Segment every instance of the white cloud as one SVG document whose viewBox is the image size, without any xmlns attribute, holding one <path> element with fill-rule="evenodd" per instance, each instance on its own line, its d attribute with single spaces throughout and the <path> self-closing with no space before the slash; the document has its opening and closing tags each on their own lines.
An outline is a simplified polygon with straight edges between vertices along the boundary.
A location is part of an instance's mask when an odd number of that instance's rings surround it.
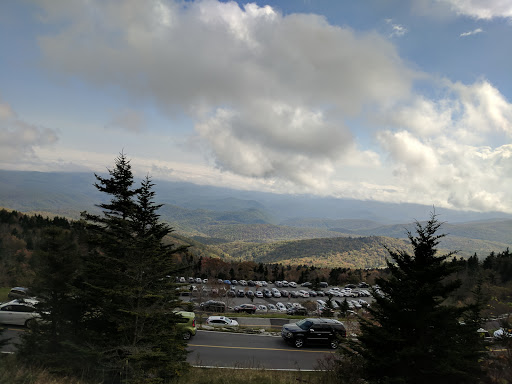
<svg viewBox="0 0 512 384">
<path fill-rule="evenodd" d="M 480 28 L 478 28 L 472 31 L 465 32 L 460 34 L 460 37 L 465 37 L 481 33 L 484 31 Z"/>
<path fill-rule="evenodd" d="M 323 17 L 303 14 L 282 15 L 271 8 L 208 0 L 183 3 L 158 1 L 142 2 L 132 0 L 121 3 L 114 1 L 67 2 L 62 6 L 52 1 L 43 2 L 45 19 L 58 22 L 61 29 L 39 38 L 45 64 L 59 74 L 75 76 L 99 86 L 115 86 L 137 98 L 155 101 L 162 112 L 170 114 L 185 111 L 193 122 L 201 144 L 207 148 L 212 163 L 202 166 L 165 161 L 156 158 L 132 160 L 159 174 L 190 181 L 269 190 L 334 194 L 339 196 L 425 203 L 464 209 L 500 209 L 512 212 L 511 169 L 511 145 L 499 141 L 512 135 L 512 106 L 495 87 L 486 81 L 478 81 L 471 85 L 447 82 L 433 93 L 443 95 L 435 98 L 414 94 L 414 81 L 421 75 L 410 69 L 387 39 L 374 33 L 358 34 L 349 28 L 332 26 Z M 125 127 L 137 133 L 143 126 L 143 117 L 130 109 L 113 118 L 110 125 Z M 406 33 L 405 27 L 389 22 L 397 34 Z M 379 126 L 367 128 L 371 122 L 378 122 Z"/>
<path fill-rule="evenodd" d="M 451 6 L 453 10 L 459 14 L 469 16 L 478 19 L 485 19 L 487 20 L 495 18 L 512 18 L 512 3 L 508 0 L 436 0 L 447 3 Z"/>
<path fill-rule="evenodd" d="M 40 37 L 40 44 L 46 64 L 57 72 L 81 77 L 101 85 L 114 84 L 138 96 L 145 95 L 154 99 L 166 114 L 183 108 L 195 121 L 202 138 L 209 143 L 214 160 L 225 170 L 255 177 L 278 177 L 306 185 L 325 183 L 339 157 L 352 139 L 343 123 L 345 117 L 356 116 L 367 106 L 378 105 L 386 106 L 408 96 L 415 73 L 403 63 L 392 44 L 375 33 L 357 35 L 351 29 L 332 26 L 321 16 L 295 14 L 284 17 L 271 8 L 249 4 L 241 8 L 236 3 L 205 0 L 187 4 L 153 1 L 151 7 L 136 1 L 117 6 L 118 2 L 97 2 L 77 3 L 61 10 L 53 1 L 45 3 L 47 16 L 56 21 L 67 20 L 61 32 Z"/>
<path fill-rule="evenodd" d="M 402 25 L 395 23 L 394 23 L 392 19 L 385 19 L 386 23 L 391 27 L 390 37 L 400 37 L 405 35 L 408 31 L 406 27 Z"/>
<path fill-rule="evenodd" d="M 0 167 L 7 168 L 16 168 L 20 162 L 37 162 L 37 158 L 34 153 L 35 148 L 50 146 L 56 142 L 58 138 L 54 130 L 34 125 L 29 123 L 18 117 L 14 110 L 6 103 L 0 100 Z"/>
<path fill-rule="evenodd" d="M 343 152 L 352 142 L 352 138 L 348 130 L 342 123 L 331 120 L 321 111 L 313 111 L 309 108 L 290 106 L 278 101 L 266 101 L 247 105 L 241 110 L 236 111 L 223 109 L 218 109 L 214 115 L 198 124 L 197 128 L 203 138 L 211 144 L 218 164 L 223 168 L 245 176 L 269 178 L 281 178 L 309 186 L 322 184 L 332 173 L 334 163 L 343 156 Z"/>
<path fill-rule="evenodd" d="M 489 145 L 494 137 L 512 140 L 512 104 L 508 103 L 495 87 L 486 81 L 480 81 L 472 85 L 446 83 L 446 96 L 436 101 L 427 101 L 421 98 L 400 110 L 390 112 L 393 116 L 389 118 L 388 125 L 398 127 L 378 133 L 378 138 L 381 145 L 390 154 L 389 163 L 399 183 L 409 196 L 415 196 L 414 201 L 431 201 L 437 205 L 461 209 L 512 211 L 512 191 L 507 187 L 512 181 L 512 144 Z"/>
</svg>

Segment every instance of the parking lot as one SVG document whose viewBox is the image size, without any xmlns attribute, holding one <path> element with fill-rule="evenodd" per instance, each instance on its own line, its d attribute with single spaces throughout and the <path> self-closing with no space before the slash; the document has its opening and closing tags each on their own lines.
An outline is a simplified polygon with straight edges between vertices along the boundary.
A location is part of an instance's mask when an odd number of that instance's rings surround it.
<svg viewBox="0 0 512 384">
<path fill-rule="evenodd" d="M 291 287 L 289 282 L 277 282 L 273 283 L 265 282 L 254 282 L 250 283 L 243 281 L 229 284 L 225 281 L 211 280 L 205 282 L 194 279 L 193 283 L 185 283 L 182 287 L 182 293 L 181 297 L 183 301 L 193 302 L 199 310 L 199 304 L 211 300 L 223 302 L 226 306 L 226 312 L 234 312 L 241 304 L 254 304 L 257 308 L 256 313 L 272 312 L 285 313 L 291 306 L 307 308 L 308 314 L 318 314 L 318 310 L 324 307 L 330 296 L 336 309 L 346 298 L 351 310 L 358 311 L 370 305 L 373 300 L 367 287 L 362 288 L 352 284 L 355 288 L 326 286 L 325 282 L 322 288 L 313 290 L 311 285 L 307 284 L 303 286 L 292 282 Z"/>
</svg>

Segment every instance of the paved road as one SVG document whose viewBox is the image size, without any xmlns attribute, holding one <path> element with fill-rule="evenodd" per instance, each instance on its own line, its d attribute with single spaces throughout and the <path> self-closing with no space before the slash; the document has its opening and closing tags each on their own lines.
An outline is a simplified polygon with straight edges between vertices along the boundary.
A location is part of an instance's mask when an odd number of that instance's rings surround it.
<svg viewBox="0 0 512 384">
<path fill-rule="evenodd" d="M 312 347 L 297 349 L 289 346 L 280 337 L 205 331 L 199 331 L 189 342 L 189 354 L 187 360 L 190 364 L 197 366 L 276 369 L 305 370 L 313 370 L 317 368 L 319 360 L 331 355 L 334 351 L 320 347 Z"/>
<path fill-rule="evenodd" d="M 5 326 L 4 331 L 0 336 L 0 340 L 6 339 L 10 339 L 8 344 L 2 347 L 0 351 L 6 353 L 6 352 L 11 353 L 16 351 L 16 344 L 20 342 L 19 338 L 22 333 L 27 330 L 23 327 L 9 326 Z"/>
<path fill-rule="evenodd" d="M 296 349 L 289 346 L 279 337 L 210 331 L 199 331 L 189 342 L 188 348 L 190 352 L 186 361 L 195 366 L 253 368 L 303 370 L 313 370 L 318 366 L 317 361 L 333 353 L 332 350 L 319 347 L 310 347 L 302 349 Z M 20 328 L 7 328 L 1 338 L 11 338 L 11 342 L 16 342 L 21 334 L 26 329 Z M 2 348 L 2 352 L 14 352 L 16 346 L 12 343 Z"/>
</svg>

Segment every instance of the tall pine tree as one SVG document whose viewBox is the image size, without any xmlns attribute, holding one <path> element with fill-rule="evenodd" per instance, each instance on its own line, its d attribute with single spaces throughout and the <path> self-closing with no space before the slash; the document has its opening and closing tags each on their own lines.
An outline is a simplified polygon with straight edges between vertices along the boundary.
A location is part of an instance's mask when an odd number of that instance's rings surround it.
<svg viewBox="0 0 512 384">
<path fill-rule="evenodd" d="M 426 383 L 451 384 L 475 382 L 480 375 L 479 358 L 483 348 L 477 334 L 478 324 L 478 307 L 455 307 L 447 304 L 446 300 L 461 284 L 457 281 L 449 279 L 454 271 L 454 266 L 446 261 L 453 253 L 436 256 L 438 242 L 444 235 L 436 234 L 441 225 L 433 214 L 428 222 L 424 225 L 416 223 L 417 236 L 407 233 L 415 253 L 411 255 L 404 251 L 389 251 L 392 261 L 387 262 L 391 275 L 388 279 L 381 278 L 376 280 L 381 290 L 375 294 L 375 302 L 369 310 L 372 316 L 372 320 L 361 319 L 361 336 L 351 346 L 364 361 L 365 366 L 362 371 L 370 383 L 404 383 L 417 384 Z"/>
<path fill-rule="evenodd" d="M 159 222 L 158 210 L 161 206 L 154 203 L 153 184 L 148 176 L 137 189 L 133 188 L 134 181 L 130 163 L 122 152 L 116 160 L 114 169 L 109 170 L 110 178 L 104 178 L 97 175 L 97 189 L 110 196 L 111 201 L 98 205 L 103 211 L 102 215 L 82 214 L 88 224 L 92 248 L 84 262 L 85 273 L 83 298 L 91 305 L 87 328 L 91 331 L 89 343 L 100 358 L 99 368 L 110 373 L 112 377 L 121 377 L 124 382 L 144 383 L 169 381 L 186 367 L 185 361 L 186 355 L 185 345 L 177 333 L 176 323 L 179 317 L 172 311 L 178 304 L 173 274 L 174 270 L 173 255 L 185 249 L 163 244 L 164 239 L 172 230 L 165 224 Z"/>
</svg>

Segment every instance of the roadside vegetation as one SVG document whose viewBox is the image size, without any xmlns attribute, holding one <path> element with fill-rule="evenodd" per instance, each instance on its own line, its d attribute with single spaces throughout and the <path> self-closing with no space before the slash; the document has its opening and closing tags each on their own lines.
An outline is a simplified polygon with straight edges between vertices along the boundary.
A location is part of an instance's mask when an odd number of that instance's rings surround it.
<svg viewBox="0 0 512 384">
<path fill-rule="evenodd" d="M 335 381 L 326 382 L 326 376 L 324 372 L 311 372 L 271 371 L 262 369 L 258 367 L 245 367 L 238 369 L 197 368 L 191 367 L 189 371 L 183 374 L 177 381 L 180 384 L 259 384 L 263 383 L 268 384 L 297 384 L 301 383 L 316 384 L 334 384 Z M 7 384 L 98 384 L 97 380 L 89 380 L 78 377 L 69 376 L 65 376 L 54 374 L 43 368 L 28 367 L 24 364 L 20 364 L 13 355 L 0 356 L 0 378 L 8 378 L 7 381 L 0 381 Z"/>
</svg>

